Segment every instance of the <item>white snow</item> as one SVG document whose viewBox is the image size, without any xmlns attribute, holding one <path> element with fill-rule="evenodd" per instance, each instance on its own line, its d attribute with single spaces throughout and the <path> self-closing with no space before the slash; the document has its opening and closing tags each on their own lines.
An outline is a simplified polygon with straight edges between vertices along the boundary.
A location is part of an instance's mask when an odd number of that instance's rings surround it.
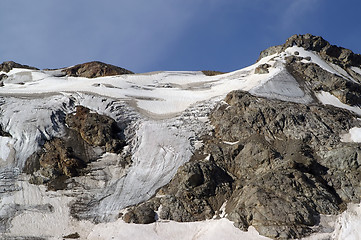
<svg viewBox="0 0 361 240">
<path fill-rule="evenodd" d="M 262 240 L 270 239 L 259 235 L 257 231 L 252 227 L 248 228 L 248 232 L 244 232 L 233 226 L 233 223 L 226 219 L 210 220 L 198 222 L 184 223 L 169 221 L 158 221 L 154 223 L 145 225 L 139 224 L 128 224 L 119 219 L 113 222 L 107 223 L 94 224 L 88 221 L 78 221 L 70 217 L 68 205 L 73 199 L 64 195 L 62 191 L 55 192 L 47 191 L 44 186 L 37 186 L 23 181 L 18 183 L 22 190 L 17 192 L 13 195 L 2 198 L 0 202 L 0 210 L 7 206 L 22 206 L 16 211 L 18 212 L 11 222 L 11 226 L 9 233 L 5 233 L 0 237 L 18 237 L 22 236 L 33 237 L 37 237 L 41 236 L 54 240 L 61 240 L 65 236 L 77 232 L 79 233 L 81 239 L 93 240 L 124 239 L 140 240 L 153 239 L 175 240 L 182 239 L 212 240 L 225 239 L 234 240 L 239 239 Z"/>
<path fill-rule="evenodd" d="M 238 239 L 257 240 L 263 240 L 270 239 L 259 235 L 257 231 L 252 227 L 248 228 L 248 232 L 244 232 L 234 227 L 232 222 L 226 219 L 220 219 L 218 220 L 211 220 L 199 222 L 185 223 L 180 223 L 171 221 L 169 222 L 158 222 L 146 225 L 126 224 L 120 220 L 112 223 L 96 225 L 88 237 L 89 240 L 127 239 L 138 240 L 151 240 L 155 239 L 160 240 L 176 240 L 180 239 L 185 240 L 218 240 L 223 239 L 234 240 Z"/>
<path fill-rule="evenodd" d="M 341 136 L 341 141 L 344 142 L 350 142 L 361 143 L 361 128 L 355 127 L 353 128 L 351 128 L 348 133 Z"/>
<path fill-rule="evenodd" d="M 336 107 L 345 109 L 353 112 L 360 116 L 361 116 L 361 108 L 357 106 L 350 106 L 341 102 L 339 99 L 330 93 L 329 92 L 321 91 L 321 92 L 316 94 L 317 98 L 324 104 L 327 105 L 331 105 Z"/>
<path fill-rule="evenodd" d="M 361 204 L 350 204 L 349 203 L 348 208 L 345 212 L 343 212 L 339 218 L 336 223 L 336 227 L 334 232 L 332 238 L 336 240 L 360 240 L 361 238 L 361 233 L 360 229 L 361 223 Z"/>
<path fill-rule="evenodd" d="M 1 137 L 0 135 L 0 166 L 2 165 L 1 161 L 2 161 L 6 162 L 8 159 L 10 155 L 10 154 L 13 150 L 13 146 L 14 142 L 12 138 L 8 137 Z"/>
<path fill-rule="evenodd" d="M 351 69 L 352 70 L 358 74 L 361 75 L 361 68 L 352 66 Z"/>
<path fill-rule="evenodd" d="M 86 92 L 117 99 L 134 101 L 137 107 L 152 114 L 165 115 L 170 115 L 182 112 L 191 105 L 217 97 L 223 97 L 230 91 L 239 89 L 248 91 L 257 86 L 264 83 L 282 69 L 278 68 L 270 68 L 270 73 L 261 75 L 253 74 L 253 71 L 258 65 L 268 61 L 273 56 L 269 56 L 258 63 L 244 69 L 226 74 L 215 76 L 206 76 L 201 72 L 161 72 L 145 74 L 126 75 L 106 77 L 102 77 L 93 79 L 70 77 L 54 77 L 50 72 L 33 70 L 25 70 L 13 69 L 10 73 L 9 78 L 4 82 L 5 86 L 0 89 L 0 94 L 26 94 L 31 95 L 43 93 L 66 92 Z"/>
</svg>

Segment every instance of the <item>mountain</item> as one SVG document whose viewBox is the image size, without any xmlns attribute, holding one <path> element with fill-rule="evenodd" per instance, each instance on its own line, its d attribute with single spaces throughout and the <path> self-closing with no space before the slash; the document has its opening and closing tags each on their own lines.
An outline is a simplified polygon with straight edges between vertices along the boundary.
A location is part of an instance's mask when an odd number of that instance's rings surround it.
<svg viewBox="0 0 361 240">
<path fill-rule="evenodd" d="M 210 71 L 169 71 L 135 74 L 126 69 L 99 62 L 91 62 L 66 68 L 41 70 L 12 62 L 1 63 L 0 111 L 0 234 L 2 239 L 267 239 L 360 239 L 361 209 L 360 205 L 361 189 L 361 56 L 347 49 L 332 45 L 322 38 L 308 34 L 291 36 L 283 45 L 272 47 L 262 52 L 254 65 L 229 73 Z"/>
</svg>

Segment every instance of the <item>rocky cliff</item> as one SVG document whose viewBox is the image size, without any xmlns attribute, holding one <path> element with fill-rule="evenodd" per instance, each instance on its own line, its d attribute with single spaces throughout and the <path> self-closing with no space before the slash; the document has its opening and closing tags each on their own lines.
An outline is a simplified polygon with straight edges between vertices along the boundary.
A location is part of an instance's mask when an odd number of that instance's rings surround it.
<svg viewBox="0 0 361 240">
<path fill-rule="evenodd" d="M 159 218 L 180 221 L 196 221 L 208 219 L 220 214 L 219 210 L 224 203 L 226 216 L 238 227 L 246 231 L 251 224 L 263 235 L 273 238 L 281 239 L 300 238 L 313 232 L 320 221 L 320 214 L 335 215 L 345 210 L 348 202 L 359 203 L 361 194 L 361 147 L 359 143 L 346 143 L 341 141 L 341 136 L 354 127 L 361 127 L 357 114 L 320 103 L 315 94 L 321 90 L 330 92 L 342 102 L 354 106 L 359 106 L 361 102 L 361 80 L 349 67 L 360 65 L 360 55 L 354 54 L 349 50 L 333 46 L 321 38 L 308 35 L 295 36 L 288 39 L 284 45 L 270 48 L 261 53 L 261 57 L 279 53 L 290 47 L 295 46 L 314 51 L 323 59 L 337 64 L 354 76 L 356 81 L 352 81 L 344 76 L 331 73 L 297 54 L 285 58 L 285 65 L 288 76 L 296 81 L 306 94 L 310 92 L 310 104 L 303 104 L 255 96 L 243 91 L 235 91 L 228 94 L 224 101 L 217 105 L 210 115 L 211 124 L 215 127 L 212 135 L 203 137 L 204 145 L 190 161 L 178 169 L 177 173 L 171 182 L 159 191 L 159 195 L 149 202 L 133 208 L 125 217 L 127 222 L 146 223 L 141 219 L 150 212 L 158 211 Z M 256 74 L 268 73 L 269 64 L 263 64 L 254 70 Z M 270 81 L 278 82 L 277 76 Z"/>
</svg>

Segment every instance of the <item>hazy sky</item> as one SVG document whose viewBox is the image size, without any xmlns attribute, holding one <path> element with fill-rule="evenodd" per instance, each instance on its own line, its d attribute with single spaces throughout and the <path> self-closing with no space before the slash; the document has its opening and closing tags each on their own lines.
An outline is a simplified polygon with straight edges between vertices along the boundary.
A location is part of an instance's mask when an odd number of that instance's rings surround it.
<svg viewBox="0 0 361 240">
<path fill-rule="evenodd" d="M 356 0 L 236 0 L 33 0 L 0 0 L 0 62 L 11 60 L 40 68 L 59 68 L 89 61 L 97 60 L 126 68 L 135 72 L 143 72 L 161 70 L 210 70 L 231 71 L 253 64 L 258 57 L 259 52 L 270 46 L 281 44 L 291 35 L 309 33 L 322 36 L 333 44 L 349 48 L 357 53 L 361 53 L 361 2 Z"/>
</svg>

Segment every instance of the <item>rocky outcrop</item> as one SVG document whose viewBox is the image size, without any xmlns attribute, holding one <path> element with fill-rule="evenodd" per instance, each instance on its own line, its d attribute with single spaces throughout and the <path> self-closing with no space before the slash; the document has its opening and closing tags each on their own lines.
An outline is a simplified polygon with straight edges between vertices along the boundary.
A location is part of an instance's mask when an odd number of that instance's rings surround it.
<svg viewBox="0 0 361 240">
<path fill-rule="evenodd" d="M 4 85 L 3 81 L 9 77 L 5 74 L 0 74 L 0 87 L 3 87 Z"/>
<path fill-rule="evenodd" d="M 66 115 L 65 119 L 65 123 L 68 127 L 65 137 L 59 138 L 54 138 L 44 144 L 42 149 L 31 156 L 27 161 L 24 170 L 27 173 L 32 174 L 31 182 L 37 184 L 47 184 L 49 188 L 55 190 L 65 188 L 64 182 L 67 178 L 80 175 L 88 163 L 97 159 L 105 152 L 116 153 L 120 153 L 125 145 L 124 138 L 122 134 L 122 130 L 118 127 L 116 122 L 112 118 L 92 112 L 89 109 L 82 106 L 77 106 L 75 113 Z"/>
<path fill-rule="evenodd" d="M 81 64 L 76 65 L 72 67 L 64 68 L 66 69 L 62 70 L 66 75 L 76 77 L 97 78 L 95 77 L 110 76 L 128 74 L 133 74 L 133 72 L 129 71 L 129 70 L 112 65 L 96 61 L 92 61 L 94 62 L 89 62 Z"/>
<path fill-rule="evenodd" d="M 151 203 L 145 203 L 133 208 L 124 215 L 123 220 L 127 223 L 146 224 L 152 223 L 156 221 L 156 214 L 154 210 L 155 208 L 159 207 L 159 203 L 156 207 Z"/>
<path fill-rule="evenodd" d="M 349 201 L 360 202 L 360 185 L 361 147 L 357 144 L 340 143 L 340 134 L 355 125 L 360 125 L 355 116 L 346 111 L 329 107 L 314 105 L 307 106 L 299 104 L 259 98 L 254 97 L 244 92 L 237 91 L 229 94 L 226 99 L 227 104 L 219 106 L 211 115 L 212 122 L 215 127 L 215 139 L 205 145 L 206 152 L 210 152 L 216 164 L 222 168 L 227 170 L 234 179 L 232 196 L 228 199 L 226 210 L 229 219 L 235 222 L 236 226 L 246 230 L 251 224 L 263 235 L 274 238 L 298 238 L 310 232 L 312 226 L 318 223 L 320 214 L 336 214 L 342 211 Z M 233 145 L 221 144 L 225 141 L 234 143 Z M 344 190 L 344 186 L 349 186 L 348 190 Z M 340 170 L 340 165 L 345 166 Z"/>
<path fill-rule="evenodd" d="M 255 73 L 256 74 L 265 74 L 269 73 L 268 67 L 269 68 L 272 66 L 268 64 L 262 64 L 260 65 L 257 67 L 256 66 Z"/>
<path fill-rule="evenodd" d="M 266 56 L 269 56 L 273 54 L 282 52 L 289 47 L 296 46 L 301 47 L 307 50 L 315 51 L 325 60 L 343 67 L 346 68 L 353 66 L 359 67 L 361 64 L 361 55 L 353 53 L 351 50 L 336 46 L 331 44 L 319 36 L 314 36 L 310 34 L 303 35 L 294 35 L 286 40 L 285 44 L 271 47 L 261 52 L 258 60 Z"/>
<path fill-rule="evenodd" d="M 294 77 L 301 83 L 303 84 L 313 92 L 318 92 L 323 91 L 328 92 L 332 94 L 337 97 L 340 101 L 344 103 L 352 106 L 356 105 L 357 107 L 361 102 L 361 84 L 355 82 L 343 77 L 329 72 L 321 68 L 315 63 L 305 63 L 297 59 L 297 57 L 288 57 L 286 61 L 286 67 L 289 73 Z"/>
<path fill-rule="evenodd" d="M 204 146 L 189 162 L 180 167 L 172 181 L 160 189 L 157 196 L 145 203 L 147 211 L 141 211 L 145 205 L 133 207 L 126 217 L 127 221 L 137 223 L 138 216 L 136 212 L 158 212 L 159 219 L 168 219 L 178 221 L 197 221 L 212 218 L 220 214 L 223 203 L 227 217 L 238 227 L 246 231 L 251 224 L 263 235 L 278 239 L 300 238 L 311 233 L 313 227 L 319 223 L 320 214 L 332 215 L 344 211 L 347 202 L 360 202 L 361 190 L 360 185 L 361 149 L 358 143 L 342 143 L 339 136 L 354 126 L 361 126 L 361 124 L 352 113 L 335 108 L 316 104 L 307 105 L 260 98 L 241 91 L 235 91 L 227 95 L 225 102 L 218 105 L 211 114 L 211 121 L 215 127 L 213 135 L 204 137 Z"/>
<path fill-rule="evenodd" d="M 65 120 L 70 129 L 74 130 L 79 133 L 81 137 L 87 144 L 103 148 L 104 151 L 118 153 L 122 149 L 125 144 L 121 129 L 119 128 L 117 124 L 112 118 L 92 112 L 88 108 L 81 106 L 77 106 L 75 114 L 68 114 Z"/>
<path fill-rule="evenodd" d="M 0 64 L 0 71 L 7 72 L 8 72 L 14 68 L 19 68 L 35 70 L 39 70 L 39 69 L 27 65 L 23 65 L 12 61 L 6 61 L 8 62 L 4 62 Z"/>
</svg>

